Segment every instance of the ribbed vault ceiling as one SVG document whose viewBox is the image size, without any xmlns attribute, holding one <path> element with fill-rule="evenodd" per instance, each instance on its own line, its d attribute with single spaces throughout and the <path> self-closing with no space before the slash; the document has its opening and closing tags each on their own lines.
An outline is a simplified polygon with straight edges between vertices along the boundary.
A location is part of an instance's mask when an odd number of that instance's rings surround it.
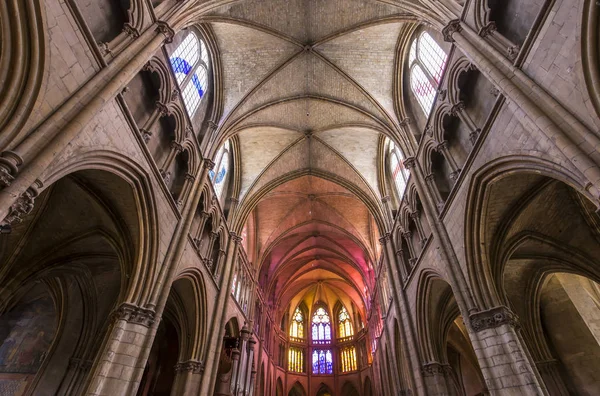
<svg viewBox="0 0 600 396">
<path fill-rule="evenodd" d="M 379 255 L 377 218 L 382 219 L 381 197 L 378 174 L 379 150 L 383 136 L 400 133 L 397 101 L 398 45 L 416 19 L 396 5 L 374 0 L 289 0 L 267 1 L 258 0 L 231 3 L 214 9 L 203 20 L 209 24 L 217 40 L 223 80 L 223 115 L 218 128 L 224 138 L 237 135 L 239 143 L 241 162 L 240 207 L 252 207 L 257 245 L 255 261 L 260 268 L 260 281 L 269 299 L 282 310 L 293 309 L 303 299 L 310 308 L 314 299 L 326 299 L 332 307 L 338 300 L 349 308 L 352 301 L 365 317 L 370 291 L 374 284 L 372 269 Z"/>
</svg>

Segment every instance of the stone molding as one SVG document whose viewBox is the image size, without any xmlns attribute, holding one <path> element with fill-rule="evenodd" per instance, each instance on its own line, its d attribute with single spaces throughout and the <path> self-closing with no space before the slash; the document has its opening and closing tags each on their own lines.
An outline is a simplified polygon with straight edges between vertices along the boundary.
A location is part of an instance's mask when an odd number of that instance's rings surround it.
<svg viewBox="0 0 600 396">
<path fill-rule="evenodd" d="M 142 308 L 132 304 L 128 303 L 123 303 L 117 308 L 113 314 L 113 318 L 117 321 L 122 320 L 134 324 L 138 324 L 142 325 L 146 327 L 150 327 L 155 321 L 155 311 L 150 309 Z"/>
<path fill-rule="evenodd" d="M 448 375 L 451 371 L 451 367 L 449 365 L 436 362 L 430 362 L 423 365 L 421 371 L 423 376 L 426 377 L 440 376 L 444 376 Z"/>
<path fill-rule="evenodd" d="M 204 369 L 204 365 L 202 361 L 190 360 L 185 362 L 180 362 L 175 365 L 175 371 L 179 373 L 180 372 L 188 372 L 194 374 L 199 374 L 203 373 Z"/>
<path fill-rule="evenodd" d="M 8 215 L 6 217 L 1 223 L 7 225 L 17 224 L 22 222 L 25 216 L 33 211 L 35 198 L 39 195 L 39 191 L 44 185 L 37 179 L 36 182 L 17 198 L 17 200 L 10 206 Z"/>
<path fill-rule="evenodd" d="M 454 33 L 459 33 L 463 30 L 462 29 L 461 23 L 459 19 L 455 19 L 455 20 L 450 21 L 447 26 L 442 29 L 442 34 L 446 42 L 454 42 L 454 38 L 452 37 Z"/>
<path fill-rule="evenodd" d="M 513 313 L 510 309 L 504 306 L 500 306 L 491 309 L 474 313 L 470 315 L 469 320 L 470 318 L 471 327 L 474 332 L 479 332 L 487 329 L 496 328 L 507 324 L 514 328 L 518 328 L 519 324 L 517 315 Z"/>
<path fill-rule="evenodd" d="M 165 43 L 171 43 L 175 34 L 174 30 L 170 27 L 168 23 L 164 21 L 158 21 L 156 31 L 164 35 L 165 37 Z"/>
</svg>

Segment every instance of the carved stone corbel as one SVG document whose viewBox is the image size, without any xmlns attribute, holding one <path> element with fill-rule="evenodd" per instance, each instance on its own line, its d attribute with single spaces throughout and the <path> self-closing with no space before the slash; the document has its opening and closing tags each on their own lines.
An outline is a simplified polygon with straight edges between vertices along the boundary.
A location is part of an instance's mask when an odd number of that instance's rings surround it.
<svg viewBox="0 0 600 396">
<path fill-rule="evenodd" d="M 22 222 L 24 217 L 33 211 L 35 198 L 39 195 L 39 189 L 44 185 L 37 179 L 36 182 L 30 187 L 12 204 L 6 217 L 1 223 L 5 226 L 9 226 L 13 224 L 18 224 Z"/>
</svg>

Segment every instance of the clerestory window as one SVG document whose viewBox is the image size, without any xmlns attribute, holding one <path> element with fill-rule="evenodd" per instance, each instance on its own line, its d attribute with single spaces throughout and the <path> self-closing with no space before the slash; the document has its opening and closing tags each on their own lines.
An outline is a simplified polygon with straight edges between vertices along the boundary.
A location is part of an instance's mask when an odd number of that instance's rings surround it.
<svg viewBox="0 0 600 396">
<path fill-rule="evenodd" d="M 170 57 L 170 62 L 178 84 L 182 93 L 182 97 L 190 118 L 192 119 L 207 91 L 208 85 L 209 55 L 205 44 L 192 30 L 173 52 Z"/>
<path fill-rule="evenodd" d="M 444 51 L 431 36 L 428 32 L 422 32 L 412 43 L 409 54 L 410 85 L 413 93 L 426 116 L 430 114 L 444 69 L 447 61 L 447 55 Z"/>
</svg>

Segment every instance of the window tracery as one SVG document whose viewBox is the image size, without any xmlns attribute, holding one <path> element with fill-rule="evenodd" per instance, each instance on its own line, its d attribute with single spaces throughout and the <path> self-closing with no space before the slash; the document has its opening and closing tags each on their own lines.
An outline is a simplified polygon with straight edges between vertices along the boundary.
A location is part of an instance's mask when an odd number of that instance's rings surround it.
<svg viewBox="0 0 600 396">
<path fill-rule="evenodd" d="M 331 343 L 331 321 L 329 315 L 326 310 L 322 307 L 318 307 L 315 311 L 313 315 L 312 322 L 312 337 L 313 343 L 320 344 Z"/>
<path fill-rule="evenodd" d="M 208 52 L 205 44 L 194 32 L 190 32 L 170 56 L 170 63 L 182 93 L 182 97 L 190 118 L 193 117 L 207 91 L 209 59 Z"/>
<path fill-rule="evenodd" d="M 350 316 L 347 311 L 345 307 L 341 307 L 338 317 L 339 325 L 339 337 L 342 338 L 349 337 L 354 335 L 353 328 Z"/>
<path fill-rule="evenodd" d="M 447 55 L 444 51 L 431 36 L 428 32 L 422 32 L 417 39 L 414 40 L 409 51 L 410 86 L 413 93 L 426 116 L 428 116 L 432 109 L 436 94 L 447 60 Z"/>
<path fill-rule="evenodd" d="M 291 337 L 300 339 L 304 338 L 304 316 L 302 312 L 298 306 L 295 311 L 291 321 L 290 330 L 290 335 Z"/>
</svg>

